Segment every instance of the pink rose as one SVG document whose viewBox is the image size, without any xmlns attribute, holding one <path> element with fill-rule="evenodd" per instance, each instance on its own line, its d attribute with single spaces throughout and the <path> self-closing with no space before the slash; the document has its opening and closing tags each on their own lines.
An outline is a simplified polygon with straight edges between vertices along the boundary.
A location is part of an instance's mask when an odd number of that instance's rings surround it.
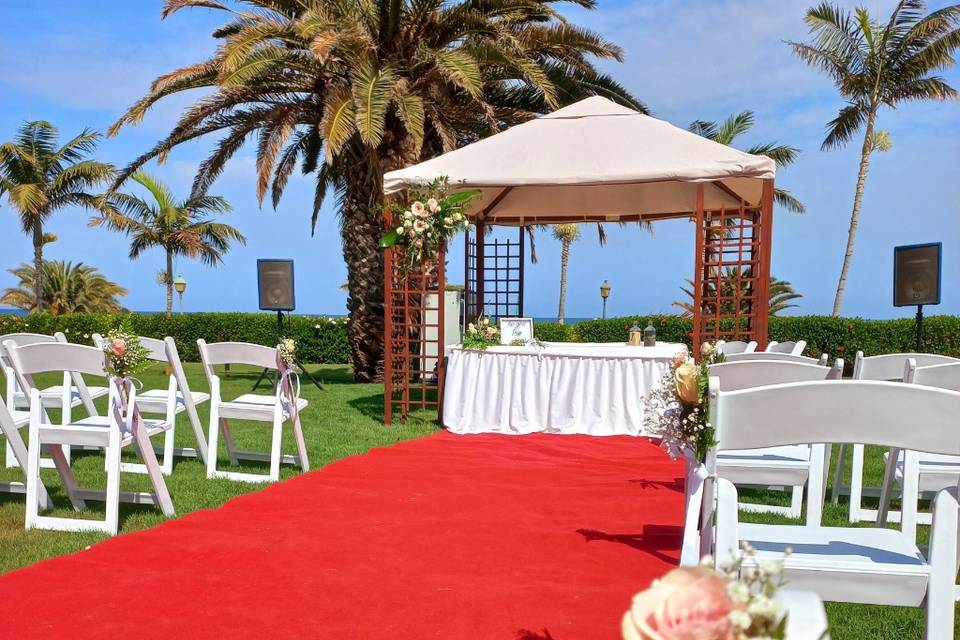
<svg viewBox="0 0 960 640">
<path fill-rule="evenodd" d="M 728 580 L 711 569 L 704 567 L 684 567 L 673 570 L 645 591 L 634 596 L 631 608 L 625 615 L 621 624 L 624 640 L 734 640 L 735 632 L 728 615 L 740 606 L 732 604 L 726 592 Z"/>
<path fill-rule="evenodd" d="M 127 346 L 124 340 L 120 339 L 113 339 L 111 345 L 112 351 L 114 355 L 118 357 L 122 357 L 127 351 Z"/>
<path fill-rule="evenodd" d="M 687 356 L 685 352 L 679 352 L 674 355 L 672 362 L 672 367 L 675 369 L 685 363 L 687 359 Z"/>
</svg>

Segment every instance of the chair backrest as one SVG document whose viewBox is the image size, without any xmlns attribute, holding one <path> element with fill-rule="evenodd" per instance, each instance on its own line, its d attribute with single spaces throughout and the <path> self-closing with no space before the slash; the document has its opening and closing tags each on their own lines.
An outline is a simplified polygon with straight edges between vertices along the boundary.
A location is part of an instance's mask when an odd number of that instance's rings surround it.
<svg viewBox="0 0 960 640">
<path fill-rule="evenodd" d="M 766 361 L 777 360 L 823 366 L 827 366 L 829 355 L 825 353 L 821 355 L 819 359 L 800 355 L 796 355 L 788 353 L 770 352 L 743 352 L 745 353 L 731 354 L 725 357 L 725 362 L 758 361 L 756 360 Z"/>
<path fill-rule="evenodd" d="M 31 376 L 38 373 L 51 372 L 73 372 L 104 377 L 109 376 L 105 370 L 105 357 L 102 351 L 94 347 L 74 344 L 56 342 L 48 343 L 36 343 L 18 347 L 13 341 L 5 341 L 3 346 L 18 376 Z"/>
<path fill-rule="evenodd" d="M 765 350 L 766 353 L 777 353 L 795 355 L 802 355 L 803 351 L 806 346 L 806 341 L 801 340 L 799 341 L 794 341 L 778 342 L 774 341 L 770 342 Z"/>
<path fill-rule="evenodd" d="M 960 362 L 919 367 L 913 358 L 908 358 L 907 367 L 904 377 L 904 381 L 927 386 L 956 391 L 960 391 Z"/>
<path fill-rule="evenodd" d="M 718 378 L 721 391 L 733 391 L 767 385 L 809 381 L 837 380 L 842 377 L 843 361 L 839 359 L 833 367 L 771 359 L 772 360 L 749 360 L 718 363 L 710 366 L 710 376 Z"/>
<path fill-rule="evenodd" d="M 32 333 L 9 333 L 11 334 L 0 335 L 0 346 L 7 342 L 11 342 L 16 346 L 23 346 L 31 344 L 57 342 L 56 336 Z M 11 366 L 6 354 L 2 348 L 0 348 L 0 361 L 6 366 Z"/>
<path fill-rule="evenodd" d="M 754 341 L 747 342 L 739 341 L 730 341 L 732 342 L 720 341 L 717 346 L 725 356 L 737 353 L 748 353 L 756 351 L 757 343 Z"/>
<path fill-rule="evenodd" d="M 865 357 L 862 351 L 857 351 L 854 363 L 853 379 L 857 380 L 894 381 L 902 381 L 908 358 L 914 359 L 919 367 L 941 364 L 954 363 L 960 363 L 960 359 L 936 354 L 914 353 L 896 353 Z"/>
<path fill-rule="evenodd" d="M 214 375 L 213 366 L 228 364 L 243 364 L 270 369 L 277 369 L 277 349 L 251 343 L 233 342 L 207 343 L 202 339 L 198 339 L 198 347 L 202 363 L 209 380 Z"/>
<path fill-rule="evenodd" d="M 165 342 L 158 339 L 139 336 L 140 343 L 147 351 L 147 358 L 154 361 L 167 362 L 168 359 Z M 106 340 L 100 333 L 92 333 L 91 340 L 94 346 L 100 349 L 104 347 Z"/>
</svg>

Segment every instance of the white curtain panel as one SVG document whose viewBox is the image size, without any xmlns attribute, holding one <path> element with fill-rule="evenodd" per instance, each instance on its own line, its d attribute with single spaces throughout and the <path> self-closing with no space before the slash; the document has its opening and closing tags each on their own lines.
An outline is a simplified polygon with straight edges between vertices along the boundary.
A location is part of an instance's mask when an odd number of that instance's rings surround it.
<svg viewBox="0 0 960 640">
<path fill-rule="evenodd" d="M 485 351 L 451 349 L 447 366 L 443 412 L 443 424 L 454 433 L 487 433 L 524 434 L 538 432 L 596 435 L 646 435 L 643 430 L 647 394 L 660 383 L 675 354 L 686 350 L 683 344 L 661 343 L 654 347 L 636 347 L 616 343 L 576 344 L 549 343 L 539 348 L 493 347 Z"/>
</svg>

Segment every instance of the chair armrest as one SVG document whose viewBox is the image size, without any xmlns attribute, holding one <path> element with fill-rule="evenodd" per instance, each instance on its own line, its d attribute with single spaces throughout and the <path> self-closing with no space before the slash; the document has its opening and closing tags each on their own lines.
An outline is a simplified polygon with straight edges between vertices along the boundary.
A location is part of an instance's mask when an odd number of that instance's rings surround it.
<svg viewBox="0 0 960 640">
<path fill-rule="evenodd" d="M 716 482 L 717 490 L 717 508 L 715 514 L 715 554 L 717 566 L 728 565 L 738 557 L 740 549 L 738 533 L 738 496 L 736 488 L 732 482 L 719 477 Z"/>
</svg>

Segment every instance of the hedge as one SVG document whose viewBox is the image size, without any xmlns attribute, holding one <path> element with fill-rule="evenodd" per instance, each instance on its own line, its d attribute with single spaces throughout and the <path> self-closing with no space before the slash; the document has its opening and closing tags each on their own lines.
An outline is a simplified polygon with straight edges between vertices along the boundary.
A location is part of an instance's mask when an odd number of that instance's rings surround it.
<svg viewBox="0 0 960 640">
<path fill-rule="evenodd" d="M 127 320 L 134 332 L 142 336 L 160 338 L 171 336 L 175 337 L 182 360 L 199 361 L 196 340 L 201 337 L 209 342 L 230 341 L 248 342 L 272 346 L 277 343 L 276 315 L 266 313 L 191 313 L 167 318 L 162 314 L 71 314 L 61 315 L 39 314 L 24 316 L 0 315 L 0 333 L 26 332 L 50 334 L 61 330 L 71 342 L 89 344 L 91 333 L 104 333 Z M 344 319 L 315 316 L 290 315 L 286 317 L 286 334 L 298 342 L 298 358 L 301 362 L 318 363 L 348 363 L 351 358 Z"/>
<path fill-rule="evenodd" d="M 0 334 L 24 331 L 49 334 L 62 330 L 72 342 L 89 343 L 89 335 L 95 332 L 104 333 L 127 319 L 136 333 L 150 337 L 174 336 L 184 360 L 198 360 L 196 340 L 201 337 L 211 342 L 232 340 L 271 345 L 276 343 L 275 315 L 266 313 L 193 313 L 166 318 L 163 314 L 76 314 L 56 316 L 41 314 L 26 316 L 0 315 Z M 858 349 L 868 355 L 914 351 L 914 323 L 913 319 L 871 320 L 822 316 L 789 316 L 770 318 L 769 339 L 780 341 L 803 339 L 807 341 L 806 355 L 817 356 L 824 352 L 851 360 Z M 690 344 L 691 320 L 674 315 L 644 315 L 585 321 L 570 325 L 545 322 L 534 323 L 536 339 L 553 342 L 624 342 L 633 323 L 643 328 L 650 322 L 657 330 L 658 340 Z M 348 363 L 351 357 L 343 318 L 293 315 L 287 317 L 287 333 L 298 341 L 299 357 L 303 362 Z M 960 316 L 931 316 L 925 321 L 925 351 L 960 357 Z"/>
</svg>

